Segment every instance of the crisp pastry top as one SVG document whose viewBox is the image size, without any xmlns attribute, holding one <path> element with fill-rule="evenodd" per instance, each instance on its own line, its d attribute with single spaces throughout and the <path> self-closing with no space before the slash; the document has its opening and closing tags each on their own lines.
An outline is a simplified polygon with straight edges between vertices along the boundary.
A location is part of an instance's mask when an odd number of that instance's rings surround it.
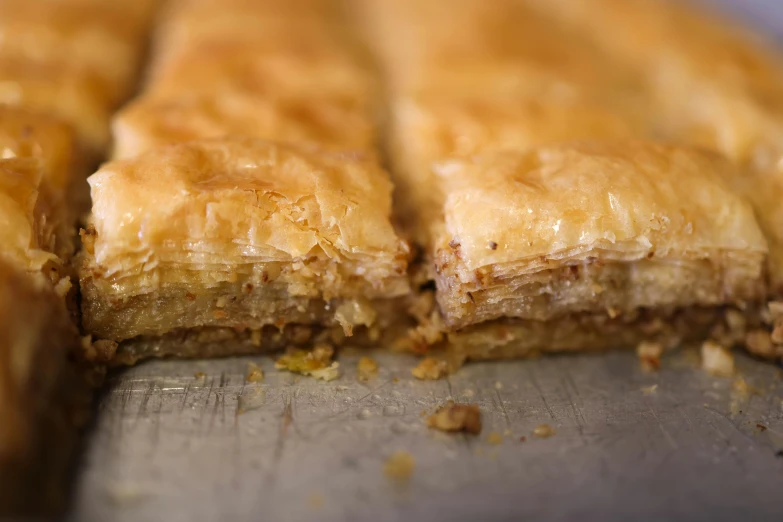
<svg viewBox="0 0 783 522">
<path fill-rule="evenodd" d="M 635 77 L 612 65 L 596 44 L 578 34 L 551 17 L 529 8 L 517 0 L 499 0 L 491 2 L 476 0 L 457 0 L 446 3 L 430 0 L 369 0 L 359 9 L 365 12 L 367 31 L 375 51 L 380 58 L 392 91 L 414 92 L 457 93 L 489 96 L 495 94 L 540 95 L 567 100 L 574 92 L 599 91 L 605 93 L 607 84 L 615 87 L 615 96 L 638 87 Z"/>
<path fill-rule="evenodd" d="M 162 63 L 178 56 L 180 52 L 206 42 L 226 41 L 252 43 L 277 42 L 281 49 L 285 48 L 289 41 L 296 42 L 305 37 L 323 39 L 335 30 L 329 21 L 334 18 L 335 2 L 320 0 L 181 0 L 169 4 L 162 9 L 158 28 L 155 63 Z M 291 27 L 296 27 L 298 31 L 291 31 Z"/>
<path fill-rule="evenodd" d="M 649 75 L 663 105 L 669 107 L 669 116 L 674 127 L 687 124 L 686 132 L 703 134 L 702 143 L 719 150 L 736 160 L 753 161 L 761 166 L 776 168 L 783 157 L 783 67 L 783 56 L 759 35 L 689 7 L 688 2 L 649 0 L 555 0 L 535 4 L 572 21 L 604 46 L 608 54 L 623 59 L 628 66 L 637 68 Z"/>
<path fill-rule="evenodd" d="M 469 160 L 444 162 L 436 168 L 445 186 L 445 235 L 441 242 L 459 245 L 461 262 L 468 271 L 490 266 L 496 272 L 530 273 L 593 257 L 601 261 L 632 261 L 653 257 L 660 259 L 704 259 L 723 254 L 761 258 L 768 250 L 749 203 L 737 196 L 727 180 L 738 175 L 729 162 L 709 153 L 681 147 L 635 142 L 608 144 L 595 142 L 546 147 L 523 153 L 503 153 Z"/>
<path fill-rule="evenodd" d="M 73 132 L 68 125 L 54 118 L 22 109 L 0 106 L 0 156 L 4 159 L 19 157 L 36 157 L 41 159 L 46 179 L 53 191 L 65 195 L 71 189 L 75 146 Z"/>
<path fill-rule="evenodd" d="M 0 3 L 0 57 L 20 58 L 44 65 L 55 64 L 92 74 L 114 85 L 127 83 L 135 68 L 135 46 L 132 38 L 122 35 L 124 23 L 121 12 L 109 11 L 99 12 L 96 8 L 49 1 L 10 0 Z"/>
<path fill-rule="evenodd" d="M 0 256 L 20 269 L 33 272 L 40 271 L 47 262 L 56 261 L 57 257 L 53 253 L 56 248 L 56 235 L 54 225 L 46 221 L 55 211 L 45 185 L 42 187 L 43 171 L 40 159 L 28 157 L 22 158 L 0 159 L 0 236 L 2 240 L 2 248 Z"/>
<path fill-rule="evenodd" d="M 212 42 L 192 47 L 176 60 L 166 62 L 166 66 L 154 69 L 145 91 L 145 97 L 176 98 L 186 91 L 192 94 L 215 94 L 234 91 L 250 92 L 259 97 L 286 96 L 343 96 L 349 99 L 365 99 L 371 94 L 371 77 L 365 69 L 359 65 L 354 55 L 341 46 L 326 45 L 321 41 L 302 41 L 298 47 L 290 46 L 280 50 L 275 42 L 253 45 L 231 42 Z"/>
<path fill-rule="evenodd" d="M 387 176 L 374 162 L 352 154 L 324 153 L 316 149 L 278 144 L 250 138 L 223 138 L 192 142 L 165 147 L 130 160 L 110 162 L 89 178 L 93 201 L 93 223 L 97 234 L 93 248 L 95 261 L 106 276 L 144 267 L 151 270 L 158 263 L 168 263 L 206 269 L 210 263 L 239 264 L 304 260 L 311 256 L 325 256 L 335 262 L 354 261 L 358 277 L 382 276 L 404 271 L 407 260 L 407 246 L 397 237 L 390 221 L 392 188 Z"/>
<path fill-rule="evenodd" d="M 369 108 L 348 100 L 323 98 L 265 98 L 249 93 L 230 91 L 217 96 L 195 95 L 169 99 L 142 98 L 129 105 L 114 118 L 112 126 L 115 140 L 114 158 L 119 159 L 132 157 L 162 145 L 225 135 L 241 135 L 301 143 L 309 143 L 336 150 L 370 150 L 376 145 L 374 121 L 367 117 Z"/>
</svg>

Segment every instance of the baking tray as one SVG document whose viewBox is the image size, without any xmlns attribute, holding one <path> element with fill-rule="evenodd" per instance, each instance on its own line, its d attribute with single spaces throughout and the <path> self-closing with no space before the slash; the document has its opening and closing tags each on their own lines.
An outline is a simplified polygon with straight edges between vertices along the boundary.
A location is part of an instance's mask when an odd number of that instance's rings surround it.
<svg viewBox="0 0 783 522">
<path fill-rule="evenodd" d="M 76 481 L 71 519 L 81 521 L 134 521 L 377 520 L 629 520 L 783 521 L 783 382 L 779 368 L 737 355 L 740 379 L 749 385 L 748 392 L 737 391 L 738 378 L 713 378 L 698 369 L 698 357 L 687 351 L 665 357 L 660 373 L 644 373 L 633 353 L 612 353 L 602 356 L 561 356 L 528 361 L 472 364 L 443 381 L 423 382 L 410 377 L 415 359 L 379 352 L 380 375 L 366 383 L 356 379 L 357 354 L 341 354 L 341 379 L 327 383 L 276 371 L 267 357 L 199 361 L 152 361 L 110 376 Z M 421 417 L 448 399 L 479 404 L 485 426 L 480 436 L 444 434 L 427 429 Z M 776 0 L 716 0 L 765 28 L 783 34 L 783 3 Z M 384 470 L 388 457 L 400 451 L 410 454 L 416 466 L 408 479 L 390 477 Z M 245 381 L 249 360 L 261 365 L 267 377 L 261 383 Z M 542 440 L 531 434 L 543 422 L 554 428 L 556 435 Z"/>
</svg>

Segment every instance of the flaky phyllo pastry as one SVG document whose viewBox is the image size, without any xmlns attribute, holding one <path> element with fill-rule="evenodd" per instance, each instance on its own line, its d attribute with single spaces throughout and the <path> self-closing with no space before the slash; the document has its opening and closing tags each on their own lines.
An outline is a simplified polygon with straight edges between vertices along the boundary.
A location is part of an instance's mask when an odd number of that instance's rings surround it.
<svg viewBox="0 0 783 522">
<path fill-rule="evenodd" d="M 380 310 L 409 291 L 406 273 L 408 250 L 391 226 L 391 183 L 373 161 L 351 153 L 329 153 L 310 148 L 277 144 L 249 138 L 227 138 L 170 146 L 133 159 L 108 163 L 89 179 L 93 201 L 92 228 L 84 238 L 85 250 L 82 271 L 84 328 L 103 338 L 118 341 L 176 335 L 186 329 L 199 329 L 203 343 L 212 347 L 222 328 L 231 331 L 227 338 L 236 343 L 238 335 L 258 350 L 266 327 L 289 334 L 299 325 L 316 330 L 336 326 L 348 337 L 359 327 L 372 328 L 391 318 L 381 316 Z M 241 350 L 239 345 L 225 347 L 228 352 Z"/>
<path fill-rule="evenodd" d="M 525 153 L 502 153 L 484 158 L 443 162 L 435 167 L 445 186 L 444 223 L 434 234 L 436 295 L 445 322 L 456 340 L 477 327 L 496 328 L 500 318 L 511 328 L 524 328 L 530 322 L 544 322 L 533 327 L 551 331 L 545 342 L 536 347 L 529 337 L 506 334 L 492 344 L 518 343 L 521 354 L 528 350 L 569 350 L 587 348 L 585 338 L 557 339 L 563 324 L 578 318 L 606 335 L 601 344 L 612 344 L 612 330 L 622 325 L 650 337 L 666 336 L 667 343 L 679 341 L 683 332 L 672 332 L 671 316 L 694 308 L 705 309 L 756 301 L 764 296 L 763 274 L 767 245 L 754 217 L 751 205 L 735 194 L 728 180 L 737 174 L 732 164 L 716 155 L 679 147 L 637 142 L 622 142 L 611 145 L 590 143 L 545 147 Z M 657 318 L 662 325 L 639 325 Z"/>
</svg>

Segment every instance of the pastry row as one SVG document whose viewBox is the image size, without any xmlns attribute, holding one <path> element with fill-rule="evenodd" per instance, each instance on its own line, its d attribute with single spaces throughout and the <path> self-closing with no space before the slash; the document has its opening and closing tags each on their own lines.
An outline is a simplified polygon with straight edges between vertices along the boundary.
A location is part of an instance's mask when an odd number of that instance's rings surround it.
<svg viewBox="0 0 783 522">
<path fill-rule="evenodd" d="M 783 71 L 780 59 L 749 35 L 676 4 L 651 0 L 587 0 L 547 3 L 522 0 L 365 0 L 361 1 L 181 0 L 168 9 L 157 34 L 148 81 L 141 95 L 114 120 L 116 159 L 90 178 L 94 210 L 81 261 L 84 328 L 119 344 L 117 362 L 131 362 L 148 355 L 206 355 L 251 352 L 322 340 L 363 343 L 388 341 L 415 351 L 443 351 L 457 359 L 521 356 L 539 352 L 596 349 L 656 340 L 666 347 L 712 335 L 728 343 L 747 342 L 758 355 L 780 357 L 783 351 L 768 303 L 780 296 L 783 277 L 783 145 L 779 129 Z M 392 179 L 379 165 L 387 157 Z"/>
</svg>

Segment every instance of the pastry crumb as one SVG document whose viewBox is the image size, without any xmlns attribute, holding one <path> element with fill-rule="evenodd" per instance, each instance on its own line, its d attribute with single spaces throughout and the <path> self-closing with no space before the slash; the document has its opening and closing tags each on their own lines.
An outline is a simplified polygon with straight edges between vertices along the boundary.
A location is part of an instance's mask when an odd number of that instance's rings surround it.
<svg viewBox="0 0 783 522">
<path fill-rule="evenodd" d="M 447 375 L 448 371 L 448 366 L 446 361 L 431 357 L 427 357 L 420 362 L 411 372 L 415 378 L 423 380 L 437 380 Z"/>
<path fill-rule="evenodd" d="M 194 377 L 198 379 L 202 379 L 206 377 L 206 374 L 203 372 L 199 371 L 194 373 Z"/>
<path fill-rule="evenodd" d="M 388 478 L 398 482 L 407 482 L 411 477 L 415 469 L 415 460 L 411 454 L 405 451 L 397 451 L 388 458 L 384 465 L 384 473 Z"/>
<path fill-rule="evenodd" d="M 442 431 L 451 432 L 464 432 L 472 434 L 479 434 L 482 428 L 481 419 L 481 413 L 477 404 L 457 404 L 453 401 L 449 400 L 432 415 L 425 419 L 428 427 Z"/>
<path fill-rule="evenodd" d="M 357 366 L 357 376 L 360 381 L 368 381 L 373 377 L 377 376 L 379 367 L 377 361 L 370 357 L 362 356 L 359 360 Z"/>
<path fill-rule="evenodd" d="M 542 424 L 534 427 L 533 433 L 536 437 L 543 438 L 548 438 L 555 435 L 555 430 L 550 425 L 546 424 Z"/>
<path fill-rule="evenodd" d="M 500 433 L 496 432 L 490 432 L 487 438 L 487 442 L 492 445 L 499 445 L 503 443 L 503 437 Z"/>
<path fill-rule="evenodd" d="M 643 371 L 650 372 L 654 372 L 660 370 L 661 361 L 661 357 L 663 353 L 663 345 L 655 342 L 643 341 L 637 347 L 637 355 L 640 361 Z"/>
<path fill-rule="evenodd" d="M 647 395 L 655 393 L 657 390 L 658 386 L 659 385 L 655 384 L 647 387 L 643 387 L 641 390 L 643 394 Z"/>
<path fill-rule="evenodd" d="M 316 344 L 312 351 L 297 349 L 289 349 L 286 354 L 279 358 L 275 363 L 276 369 L 313 377 L 317 379 L 328 381 L 336 379 L 340 376 L 339 369 L 339 363 L 331 360 L 335 350 L 329 344 Z"/>
<path fill-rule="evenodd" d="M 713 341 L 706 341 L 701 345 L 702 368 L 709 373 L 713 375 L 723 377 L 731 376 L 735 373 L 734 357 L 728 350 Z"/>
<path fill-rule="evenodd" d="M 496 381 L 494 385 L 494 386 L 496 390 L 500 390 L 504 387 L 503 386 L 502 382 L 498 381 Z"/>
<path fill-rule="evenodd" d="M 525 436 L 520 436 L 519 441 L 521 442 L 525 442 L 527 441 L 527 437 Z"/>
<path fill-rule="evenodd" d="M 246 377 L 247 382 L 254 382 L 252 383 L 262 382 L 264 379 L 264 375 L 263 371 L 257 364 L 253 362 L 249 362 L 247 366 L 247 370 Z"/>
</svg>

